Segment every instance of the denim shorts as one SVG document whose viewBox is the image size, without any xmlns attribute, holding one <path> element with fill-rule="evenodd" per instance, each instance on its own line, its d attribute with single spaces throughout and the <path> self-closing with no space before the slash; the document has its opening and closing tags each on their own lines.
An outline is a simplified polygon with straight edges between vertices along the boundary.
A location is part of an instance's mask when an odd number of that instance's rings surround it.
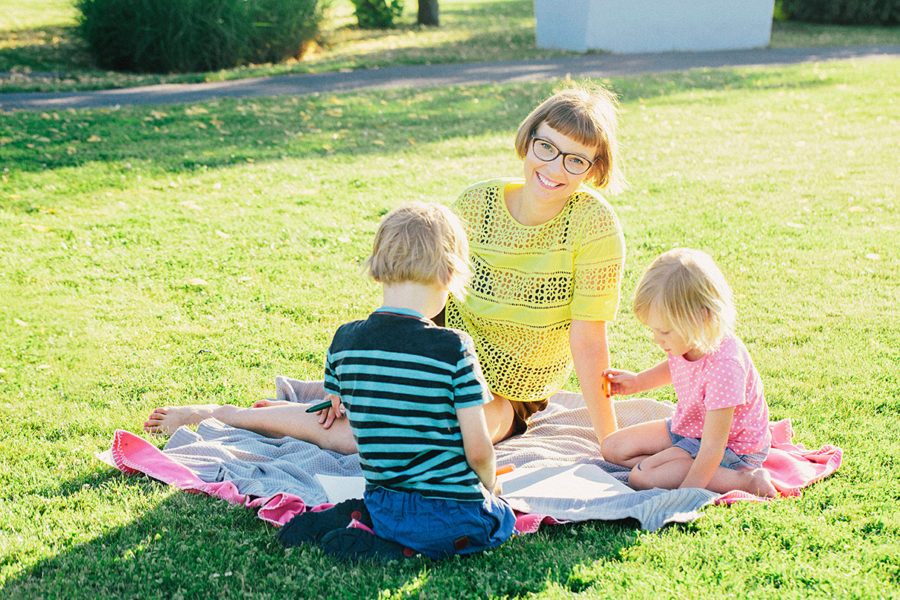
<svg viewBox="0 0 900 600">
<path fill-rule="evenodd" d="M 743 455 L 739 455 L 730 449 L 726 447 L 720 466 L 738 471 L 751 470 L 761 467 L 768 454 L 768 448 L 760 452 Z M 680 448 L 689 453 L 692 458 L 696 458 L 700 448 L 700 439 L 682 436 L 672 432 L 671 427 L 672 423 L 671 419 L 666 419 L 666 426 L 672 442 L 673 446 Z"/>
<path fill-rule="evenodd" d="M 469 554 L 501 545 L 513 534 L 515 526 L 515 514 L 504 500 L 492 495 L 482 501 L 460 501 L 426 497 L 414 492 L 402 492 L 379 487 L 365 492 L 364 500 L 372 521 L 374 533 L 380 537 L 397 542 L 436 560 L 459 554 Z"/>
</svg>

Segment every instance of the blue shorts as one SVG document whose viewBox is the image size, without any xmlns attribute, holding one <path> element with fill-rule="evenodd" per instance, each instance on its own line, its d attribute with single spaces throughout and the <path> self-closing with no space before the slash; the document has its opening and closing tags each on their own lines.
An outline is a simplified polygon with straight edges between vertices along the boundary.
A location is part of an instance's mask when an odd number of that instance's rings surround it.
<svg viewBox="0 0 900 600">
<path fill-rule="evenodd" d="M 426 497 L 413 492 L 402 492 L 379 488 L 365 491 L 364 500 L 372 521 L 374 533 L 380 537 L 397 542 L 436 560 L 459 554 L 467 554 L 502 545 L 513 533 L 515 526 L 515 514 L 504 500 L 492 495 L 482 501 L 460 501 Z"/>
<path fill-rule="evenodd" d="M 751 470 L 761 467 L 768 454 L 768 447 L 763 451 L 755 453 L 743 455 L 739 455 L 730 449 L 726 447 L 720 466 L 738 471 Z M 690 454 L 691 458 L 696 458 L 700 448 L 700 439 L 682 436 L 672 432 L 671 426 L 672 424 L 672 419 L 666 419 L 666 426 L 671 439 L 673 446 L 683 449 Z"/>
</svg>

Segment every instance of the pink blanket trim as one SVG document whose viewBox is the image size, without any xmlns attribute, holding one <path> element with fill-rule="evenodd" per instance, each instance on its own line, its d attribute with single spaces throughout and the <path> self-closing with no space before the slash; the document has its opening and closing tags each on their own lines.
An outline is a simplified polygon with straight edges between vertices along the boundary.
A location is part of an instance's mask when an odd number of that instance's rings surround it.
<svg viewBox="0 0 900 600">
<path fill-rule="evenodd" d="M 789 418 L 769 424 L 772 437 L 772 445 L 768 457 L 762 466 L 769 471 L 774 486 L 783 497 L 799 497 L 802 489 L 834 473 L 841 464 L 843 452 L 841 448 L 831 445 L 825 445 L 817 450 L 807 450 L 800 444 L 794 444 L 792 440 L 794 435 Z M 742 491 L 732 491 L 722 495 L 715 500 L 715 504 L 730 504 L 740 501 L 766 501 L 771 499 L 759 497 Z"/>
<path fill-rule="evenodd" d="M 304 510 L 325 510 L 333 505 L 325 504 L 310 507 L 299 497 L 284 492 L 265 498 L 242 495 L 231 481 L 210 483 L 202 481 L 190 470 L 167 456 L 147 440 L 124 430 L 116 430 L 112 443 L 111 454 L 117 468 L 127 474 L 143 474 L 185 491 L 204 494 L 225 500 L 233 504 L 255 509 L 260 519 L 279 527 Z M 843 450 L 828 444 L 817 450 L 807 450 L 801 445 L 792 443 L 793 433 L 789 419 L 770 424 L 773 437 L 772 449 L 763 467 L 770 471 L 774 485 L 784 497 L 799 496 L 801 489 L 835 472 L 841 464 Z M 522 513 L 517 515 L 516 528 L 518 533 L 533 533 L 543 524 L 559 524 L 564 522 L 545 515 Z M 715 499 L 715 504 L 730 504 L 740 501 L 763 501 L 767 500 L 742 491 L 731 491 Z"/>
</svg>

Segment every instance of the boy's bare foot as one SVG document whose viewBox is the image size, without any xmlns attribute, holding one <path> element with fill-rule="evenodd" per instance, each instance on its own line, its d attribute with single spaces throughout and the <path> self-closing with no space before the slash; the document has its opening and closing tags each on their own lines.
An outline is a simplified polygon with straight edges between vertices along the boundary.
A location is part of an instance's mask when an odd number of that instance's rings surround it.
<svg viewBox="0 0 900 600">
<path fill-rule="evenodd" d="M 156 435 L 172 435 L 180 426 L 197 424 L 203 420 L 212 417 L 214 412 L 221 405 L 213 404 L 205 405 L 167 406 L 154 409 L 143 426 L 143 431 Z"/>
<path fill-rule="evenodd" d="M 758 496 L 773 498 L 778 496 L 778 492 L 772 483 L 771 476 L 767 469 L 759 468 L 749 472 L 749 485 L 747 491 Z"/>
</svg>

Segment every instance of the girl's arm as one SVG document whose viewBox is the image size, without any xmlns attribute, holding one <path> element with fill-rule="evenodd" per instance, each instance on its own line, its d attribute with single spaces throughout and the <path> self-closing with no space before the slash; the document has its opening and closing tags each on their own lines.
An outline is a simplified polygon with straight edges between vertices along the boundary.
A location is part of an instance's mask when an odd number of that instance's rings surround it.
<svg viewBox="0 0 900 600">
<path fill-rule="evenodd" d="M 616 369 L 607 369 L 603 374 L 609 381 L 612 395 L 629 395 L 663 386 L 672 383 L 671 373 L 667 359 L 653 367 L 637 373 Z"/>
<path fill-rule="evenodd" d="M 497 494 L 496 467 L 494 450 L 488 430 L 482 406 L 472 406 L 457 409 L 457 416 L 460 426 L 464 450 L 467 462 L 479 478 L 483 485 L 492 492 Z"/>
<path fill-rule="evenodd" d="M 680 486 L 682 488 L 706 488 L 719 466 L 724 455 L 729 435 L 735 407 L 707 410 L 701 437 L 700 449 L 692 465 Z"/>
<path fill-rule="evenodd" d="M 594 431 L 599 442 L 618 428 L 610 397 L 605 394 L 603 383 L 603 374 L 609 365 L 609 355 L 606 332 L 606 323 L 602 321 L 587 321 L 572 319 L 570 327 L 570 345 L 576 371 Z"/>
</svg>

